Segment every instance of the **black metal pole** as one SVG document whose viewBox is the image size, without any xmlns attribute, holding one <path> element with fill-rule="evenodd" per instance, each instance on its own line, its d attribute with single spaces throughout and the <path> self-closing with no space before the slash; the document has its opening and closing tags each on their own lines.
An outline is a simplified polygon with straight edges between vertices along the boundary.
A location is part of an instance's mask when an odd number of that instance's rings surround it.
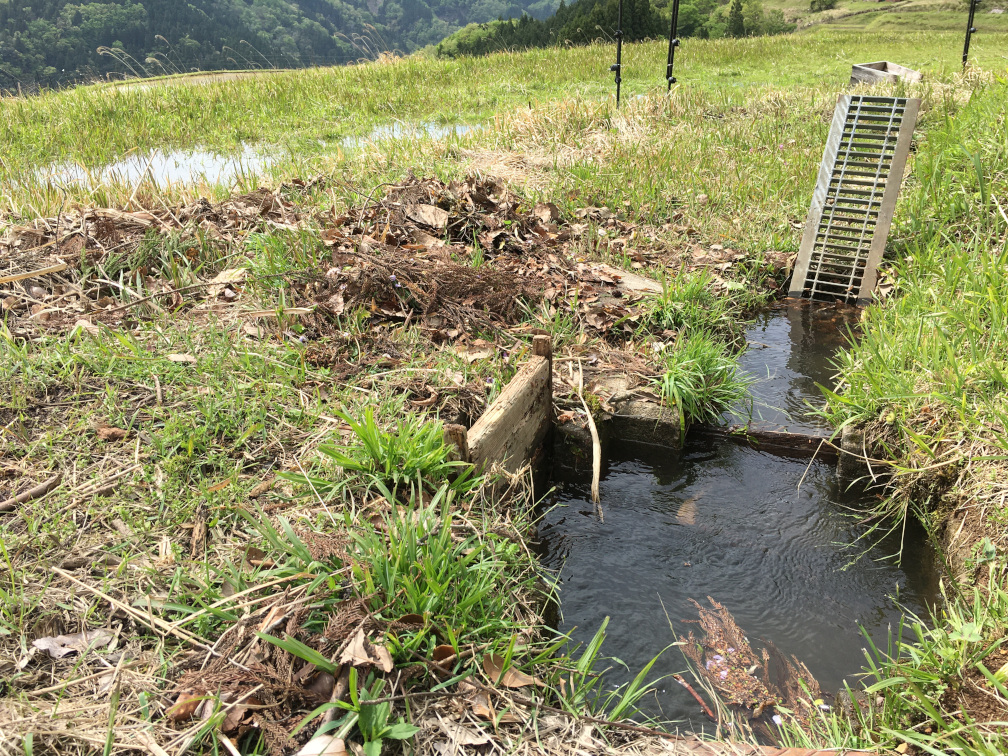
<svg viewBox="0 0 1008 756">
<path fill-rule="evenodd" d="M 962 61 L 963 68 L 965 68 L 967 63 L 971 37 L 977 30 L 973 25 L 976 6 L 977 6 L 978 0 L 971 0 L 970 5 L 967 28 L 963 52 Z"/>
<path fill-rule="evenodd" d="M 674 0 L 672 11 L 668 52 L 667 63 L 666 78 L 668 86 L 668 91 L 670 91 L 672 84 L 676 82 L 676 78 L 673 74 L 675 50 L 680 44 L 677 34 L 678 16 L 680 0 Z"/>
<path fill-rule="evenodd" d="M 617 28 L 615 34 L 617 47 L 616 50 L 616 62 L 611 66 L 610 70 L 615 72 L 616 96 L 616 105 L 619 106 L 620 102 L 621 68 L 621 53 L 623 33 L 622 28 L 623 0 L 619 0 Z"/>
</svg>

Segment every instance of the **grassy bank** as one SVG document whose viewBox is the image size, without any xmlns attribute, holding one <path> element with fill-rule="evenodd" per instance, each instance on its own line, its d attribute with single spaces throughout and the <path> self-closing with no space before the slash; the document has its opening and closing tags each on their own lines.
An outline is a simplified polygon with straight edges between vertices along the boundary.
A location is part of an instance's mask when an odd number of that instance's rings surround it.
<svg viewBox="0 0 1008 756">
<path fill-rule="evenodd" d="M 66 262 L 68 269 L 3 285 L 0 343 L 0 500 L 62 475 L 58 486 L 2 514 L 1 727 L 24 750 L 126 752 L 152 741 L 169 751 L 282 753 L 320 729 L 370 753 L 409 737 L 420 753 L 433 753 L 438 739 L 555 751 L 579 736 L 588 749 L 615 743 L 628 732 L 590 719 L 623 719 L 641 688 L 603 693 L 598 647 L 563 649 L 541 624 L 549 584 L 528 548 L 536 493 L 524 477 L 477 476 L 453 463 L 437 422 L 472 422 L 513 374 L 537 331 L 554 336 L 558 411 L 579 418 L 576 365 L 582 365 L 593 408 L 592 379 L 610 369 L 630 373 L 689 418 L 703 419 L 712 401 L 736 399 L 735 386 L 703 380 L 732 373 L 725 348 L 746 309 L 779 292 L 799 237 L 835 98 L 855 61 L 888 58 L 926 71 L 917 148 L 891 236 L 891 299 L 867 312 L 865 340 L 843 360 L 844 383 L 828 409 L 836 423 L 868 423 L 872 445 L 902 471 L 890 505 L 898 514 L 911 506 L 936 532 L 952 522 L 985 589 L 977 601 L 952 602 L 932 635 L 922 627 L 918 658 L 881 660 L 875 710 L 792 735 L 812 742 L 893 745 L 929 736 L 935 750 L 986 739 L 988 730 L 954 720 L 958 693 L 996 673 L 1004 601 L 986 578 L 1000 578 L 1004 366 L 1003 287 L 1006 138 L 1003 36 L 975 43 L 980 69 L 959 75 L 957 35 L 850 35 L 823 29 L 799 37 L 684 44 L 682 83 L 669 97 L 658 88 L 665 48 L 655 42 L 626 50 L 625 107 L 615 111 L 606 70 L 612 50 L 600 46 L 447 62 L 414 59 L 329 71 L 284 72 L 244 80 L 144 90 L 97 88 L 2 101 L 5 238 L 0 278 Z M 250 177 L 236 187 L 101 186 L 92 191 L 37 182 L 30 171 L 55 159 L 99 165 L 126 151 L 204 146 L 227 151 L 244 141 L 284 147 L 268 191 Z M 382 140 L 345 150 L 332 143 L 392 120 L 485 123 L 487 128 L 447 139 Z M 678 278 L 659 296 L 617 295 L 613 268 Z M 919 696 L 900 686 L 919 672 L 930 680 Z M 416 202 L 429 207 L 424 223 L 403 216 Z M 977 695 L 1002 700 L 1005 691 L 991 684 Z"/>
<path fill-rule="evenodd" d="M 894 287 L 889 300 L 865 310 L 863 338 L 841 357 L 838 393 L 830 395 L 827 412 L 835 424 L 863 428 L 874 474 L 891 475 L 888 498 L 878 509 L 891 524 L 916 516 L 934 533 L 954 574 L 948 605 L 929 621 L 908 621 L 888 648 L 874 651 L 866 696 L 853 695 L 853 716 L 834 714 L 819 719 L 813 736 L 796 732 L 796 741 L 848 747 L 911 745 L 930 753 L 999 754 L 1007 748 L 1008 694 L 1004 684 L 1008 600 L 1005 593 L 1008 475 L 1008 352 L 1006 323 L 1008 252 L 1008 171 L 1008 136 L 1003 105 L 1008 89 L 1003 82 L 973 96 L 967 106 L 922 138 L 905 195 L 907 209 L 893 249 L 889 275 Z"/>
</svg>

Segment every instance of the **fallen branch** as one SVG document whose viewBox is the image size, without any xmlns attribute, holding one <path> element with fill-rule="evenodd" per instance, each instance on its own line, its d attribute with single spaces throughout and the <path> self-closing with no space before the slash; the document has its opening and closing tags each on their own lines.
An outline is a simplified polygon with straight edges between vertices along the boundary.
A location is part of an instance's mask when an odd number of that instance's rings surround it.
<svg viewBox="0 0 1008 756">
<path fill-rule="evenodd" d="M 30 501 L 43 497 L 59 486 L 62 480 L 62 473 L 59 473 L 35 487 L 31 489 L 0 503 L 0 513 L 12 511 L 19 506 Z"/>
<path fill-rule="evenodd" d="M 706 702 L 701 697 L 685 679 L 679 674 L 673 675 L 674 679 L 688 691 L 701 706 L 705 714 L 713 720 L 717 722 L 717 718 Z"/>
<path fill-rule="evenodd" d="M 14 274 L 2 277 L 0 277 L 0 284 L 4 284 L 39 277 L 50 274 L 65 271 L 69 266 L 65 263 L 61 263 L 56 265 L 19 274 Z"/>
</svg>

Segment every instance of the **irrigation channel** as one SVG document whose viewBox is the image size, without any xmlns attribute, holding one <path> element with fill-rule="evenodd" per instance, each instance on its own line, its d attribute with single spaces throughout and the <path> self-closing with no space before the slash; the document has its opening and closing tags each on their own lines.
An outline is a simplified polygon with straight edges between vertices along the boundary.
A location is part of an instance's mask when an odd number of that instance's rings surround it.
<svg viewBox="0 0 1008 756">
<path fill-rule="evenodd" d="M 888 538 L 852 546 L 867 529 L 853 517 L 874 495 L 839 482 L 834 462 L 771 453 L 706 434 L 690 434 L 681 450 L 610 439 L 604 446 L 601 493 L 604 521 L 600 521 L 590 500 L 590 465 L 558 451 L 553 460 L 554 506 L 545 515 L 539 531 L 544 564 L 558 574 L 560 588 L 560 627 L 578 641 L 589 641 L 606 617 L 610 619 L 603 653 L 623 660 L 626 669 L 614 663 L 605 681 L 609 689 L 629 680 L 661 650 L 692 629 L 701 638 L 693 599 L 706 605 L 708 596 L 726 606 L 758 652 L 764 639 L 805 663 L 829 697 L 864 666 L 865 630 L 884 650 L 889 627 L 895 630 L 905 610 L 923 615 L 938 595 L 938 564 L 922 530 L 911 523 Z M 856 322 L 857 310 L 792 300 L 760 315 L 747 333 L 749 348 L 741 359 L 741 368 L 757 378 L 752 427 L 827 436 L 826 426 L 807 411 L 825 400 L 815 384 L 831 385 L 833 357 Z M 713 725 L 686 690 L 667 676 L 642 704 L 645 713 L 681 722 L 685 730 L 711 730 Z M 667 648 L 652 669 L 651 679 L 687 670 L 679 648 Z M 886 558 L 903 539 L 903 558 L 899 565 Z"/>
</svg>

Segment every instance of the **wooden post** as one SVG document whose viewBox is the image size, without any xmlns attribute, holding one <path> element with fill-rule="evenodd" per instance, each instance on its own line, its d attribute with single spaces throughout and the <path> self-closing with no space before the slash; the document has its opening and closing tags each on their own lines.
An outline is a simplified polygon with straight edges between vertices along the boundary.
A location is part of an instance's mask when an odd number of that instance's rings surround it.
<svg viewBox="0 0 1008 756">
<path fill-rule="evenodd" d="M 549 363 L 549 380 L 551 386 L 552 384 L 552 369 L 553 365 L 552 354 L 552 341 L 550 336 L 546 335 L 536 335 L 533 339 L 533 355 L 546 358 Z"/>
<path fill-rule="evenodd" d="M 446 424 L 444 428 L 444 440 L 446 445 L 455 447 L 457 456 L 460 461 L 469 463 L 470 459 L 470 455 L 468 443 L 468 432 L 464 425 L 456 424 Z"/>
</svg>

